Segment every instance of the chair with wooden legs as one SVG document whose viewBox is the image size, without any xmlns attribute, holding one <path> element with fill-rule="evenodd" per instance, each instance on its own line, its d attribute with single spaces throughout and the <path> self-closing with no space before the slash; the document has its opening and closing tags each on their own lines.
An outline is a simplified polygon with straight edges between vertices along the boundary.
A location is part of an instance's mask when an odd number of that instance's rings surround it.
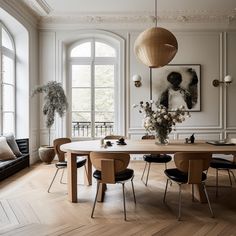
<svg viewBox="0 0 236 236">
<path fill-rule="evenodd" d="M 208 204 L 212 217 L 214 217 L 214 216 L 209 199 L 205 184 L 205 179 L 206 181 L 207 177 L 206 173 L 204 173 L 209 167 L 212 156 L 210 153 L 199 153 L 183 152 L 185 153 L 179 152 L 174 155 L 174 159 L 176 167 L 176 168 L 171 169 L 167 169 L 163 172 L 166 174 L 167 178 L 166 186 L 163 201 L 165 203 L 168 184 L 170 180 L 176 182 L 179 186 L 179 205 L 178 220 L 182 219 L 181 218 L 181 190 L 182 184 L 191 184 L 192 186 L 192 200 L 194 200 L 194 185 L 200 185 L 202 186 L 205 193 Z"/>
<path fill-rule="evenodd" d="M 67 138 L 57 138 L 59 139 L 55 139 L 53 142 L 55 152 L 58 157 L 59 160 L 60 161 L 55 164 L 56 168 L 57 168 L 53 178 L 47 191 L 49 193 L 53 183 L 57 175 L 59 170 L 62 170 L 62 174 L 60 179 L 60 183 L 63 184 L 62 179 L 63 179 L 64 171 L 67 166 L 67 161 L 65 161 L 65 152 L 64 152 L 60 150 L 60 146 L 64 144 L 72 142 L 71 141 L 71 139 Z M 85 166 L 87 158 L 86 160 L 86 158 L 81 156 L 82 157 L 77 157 L 77 168 L 79 168 L 83 166 L 85 167 L 86 175 L 87 173 L 86 166 Z"/>
<path fill-rule="evenodd" d="M 152 163 L 164 163 L 165 165 L 165 169 L 167 169 L 167 163 L 171 161 L 171 159 L 172 159 L 170 155 L 162 154 L 147 154 L 143 156 L 144 161 L 146 162 L 145 165 L 141 179 L 143 181 L 145 171 L 146 171 L 147 166 L 148 164 L 148 168 L 146 177 L 145 186 L 147 186 L 148 180 L 151 164 Z M 155 136 L 153 135 L 146 135 L 142 137 L 143 141 L 145 139 L 155 139 Z"/>
<path fill-rule="evenodd" d="M 126 219 L 126 212 L 125 193 L 124 186 L 127 181 L 131 180 L 133 195 L 135 204 L 136 204 L 136 200 L 135 195 L 134 188 L 133 184 L 134 172 L 132 169 L 128 169 L 127 167 L 129 163 L 130 159 L 130 158 L 129 154 L 121 153 L 109 153 L 91 152 L 90 157 L 92 164 L 95 168 L 96 169 L 94 173 L 93 172 L 93 176 L 97 181 L 97 189 L 95 198 L 91 215 L 91 218 L 95 217 L 94 216 L 94 212 L 97 200 L 100 185 L 105 184 L 115 184 L 117 183 L 122 184 L 123 196 L 124 218 L 125 221 Z"/>
<path fill-rule="evenodd" d="M 219 183 L 218 179 L 219 179 L 218 171 L 221 170 L 227 171 L 228 173 L 230 184 L 231 188 L 232 187 L 232 183 L 231 174 L 234 179 L 236 183 L 236 179 L 234 174 L 232 170 L 234 169 L 235 171 L 236 167 L 236 162 L 234 161 L 230 161 L 223 158 L 212 158 L 210 165 L 211 168 L 215 168 L 216 170 L 216 196 L 218 196 L 218 191 Z M 227 187 L 229 186 L 224 186 Z"/>
</svg>

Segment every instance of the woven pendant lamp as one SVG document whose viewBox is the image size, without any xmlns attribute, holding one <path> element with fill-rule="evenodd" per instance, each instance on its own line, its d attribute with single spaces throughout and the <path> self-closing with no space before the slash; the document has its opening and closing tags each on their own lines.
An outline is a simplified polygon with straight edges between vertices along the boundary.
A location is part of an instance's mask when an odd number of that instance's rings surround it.
<svg viewBox="0 0 236 236">
<path fill-rule="evenodd" d="M 174 35 L 169 31 L 163 28 L 157 26 L 157 0 L 155 0 L 155 27 L 150 28 L 142 32 L 135 41 L 134 48 L 135 55 L 146 65 L 151 68 L 157 68 L 162 67 L 168 64 L 174 57 L 177 52 L 178 48 L 178 44 L 176 39 Z"/>
</svg>

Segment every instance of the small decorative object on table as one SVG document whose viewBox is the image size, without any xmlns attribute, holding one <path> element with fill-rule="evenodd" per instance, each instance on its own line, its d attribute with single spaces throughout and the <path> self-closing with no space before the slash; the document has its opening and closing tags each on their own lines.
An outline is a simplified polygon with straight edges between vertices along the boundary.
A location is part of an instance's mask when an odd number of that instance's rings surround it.
<svg viewBox="0 0 236 236">
<path fill-rule="evenodd" d="M 168 135 L 172 130 L 172 126 L 175 126 L 176 123 L 182 123 L 185 119 L 185 108 L 186 107 L 182 106 L 174 110 L 172 110 L 168 111 L 168 110 L 165 106 L 161 105 L 155 104 L 156 110 L 153 109 L 154 104 L 147 102 L 145 103 L 141 101 L 140 104 L 140 108 L 139 112 L 144 114 L 143 125 L 147 132 L 153 134 L 153 132 L 155 132 L 156 140 L 156 144 L 162 144 L 166 145 L 169 143 L 169 139 Z M 188 111 L 186 116 L 190 116 Z"/>
<path fill-rule="evenodd" d="M 192 134 L 189 139 L 191 140 L 189 141 L 193 144 L 195 140 L 194 134 Z"/>
<path fill-rule="evenodd" d="M 111 141 L 107 141 L 106 144 L 108 147 L 111 147 L 112 145 Z"/>
<path fill-rule="evenodd" d="M 119 137 L 119 140 L 117 142 L 118 145 L 126 145 L 125 140 L 122 136 L 120 139 Z"/>
<path fill-rule="evenodd" d="M 104 138 L 101 138 L 100 141 L 100 146 L 103 147 L 104 147 Z"/>
<path fill-rule="evenodd" d="M 194 144 L 195 138 L 193 133 L 189 138 L 185 138 L 185 143 L 189 143 Z"/>
</svg>

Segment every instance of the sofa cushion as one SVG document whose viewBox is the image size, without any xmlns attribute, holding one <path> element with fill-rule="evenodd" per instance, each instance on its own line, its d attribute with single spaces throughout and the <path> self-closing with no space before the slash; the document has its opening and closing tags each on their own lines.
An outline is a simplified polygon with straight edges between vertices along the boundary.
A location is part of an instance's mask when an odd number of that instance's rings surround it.
<svg viewBox="0 0 236 236">
<path fill-rule="evenodd" d="M 10 168 L 8 167 L 12 167 L 20 163 L 21 162 L 22 162 L 29 158 L 29 155 L 25 154 L 27 155 L 22 155 L 22 156 L 12 160 L 0 161 L 0 172 L 5 169 Z"/>
<path fill-rule="evenodd" d="M 5 135 L 7 142 L 9 146 L 15 155 L 18 157 L 22 156 L 22 153 L 21 153 L 17 144 L 15 140 L 15 138 L 13 134 L 8 134 L 6 135 Z"/>
<path fill-rule="evenodd" d="M 6 167 L 10 166 L 13 162 L 13 160 L 8 160 L 4 161 L 0 161 L 0 170 L 4 169 Z M 14 158 L 14 160 L 15 160 L 15 159 Z"/>
<path fill-rule="evenodd" d="M 6 138 L 4 137 L 0 137 L 0 160 L 11 160 L 16 158 L 16 157 L 11 149 L 7 143 Z"/>
</svg>

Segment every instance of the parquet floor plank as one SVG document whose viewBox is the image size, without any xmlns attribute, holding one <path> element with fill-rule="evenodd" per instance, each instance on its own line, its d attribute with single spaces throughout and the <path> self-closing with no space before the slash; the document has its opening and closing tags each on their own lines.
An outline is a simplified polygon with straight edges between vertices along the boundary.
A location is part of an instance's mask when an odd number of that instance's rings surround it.
<svg viewBox="0 0 236 236">
<path fill-rule="evenodd" d="M 183 236 L 201 236 L 206 235 L 210 236 L 221 235 L 225 236 L 232 235 L 236 235 L 236 189 L 236 183 L 233 184 L 233 188 L 219 188 L 219 198 L 215 198 L 215 187 L 209 187 L 208 192 L 216 218 L 211 218 L 207 204 L 202 204 L 191 201 L 191 194 L 189 194 L 188 187 L 184 187 L 182 201 L 182 221 L 177 221 L 178 205 L 178 186 L 174 183 L 168 189 L 166 205 L 162 202 L 165 186 L 166 179 L 163 173 L 164 166 L 156 164 L 152 165 L 148 184 L 147 188 L 140 180 L 144 166 L 144 162 L 134 161 L 129 164 L 135 171 L 134 183 L 137 201 L 136 205 L 134 204 L 130 182 L 126 184 L 127 223 L 123 219 L 123 211 L 122 190 L 120 185 L 108 185 L 104 203 L 96 203 L 95 218 L 91 220 L 90 216 L 96 190 L 96 185 L 88 186 L 78 185 L 78 203 L 72 203 L 67 200 L 67 185 L 59 183 L 60 176 L 56 179 L 52 189 L 52 193 L 47 193 L 47 189 L 52 177 L 55 172 L 55 166 L 51 165 L 37 164 L 29 168 L 24 170 L 0 183 L 0 236 L 57 236 L 61 235 L 66 236 L 72 236 L 76 235 L 83 236 L 93 235 L 106 236 L 131 236 L 148 236 L 153 235 L 157 236 L 164 235 L 174 236 L 178 235 Z M 207 185 L 215 185 L 215 170 L 209 169 L 208 176 Z M 220 171 L 220 180 L 221 184 L 228 185 L 229 182 L 227 173 Z M 78 181 L 83 183 L 83 172 L 78 171 Z M 173 162 L 168 166 L 174 166 Z M 66 174 L 63 180 L 66 181 Z"/>
</svg>

